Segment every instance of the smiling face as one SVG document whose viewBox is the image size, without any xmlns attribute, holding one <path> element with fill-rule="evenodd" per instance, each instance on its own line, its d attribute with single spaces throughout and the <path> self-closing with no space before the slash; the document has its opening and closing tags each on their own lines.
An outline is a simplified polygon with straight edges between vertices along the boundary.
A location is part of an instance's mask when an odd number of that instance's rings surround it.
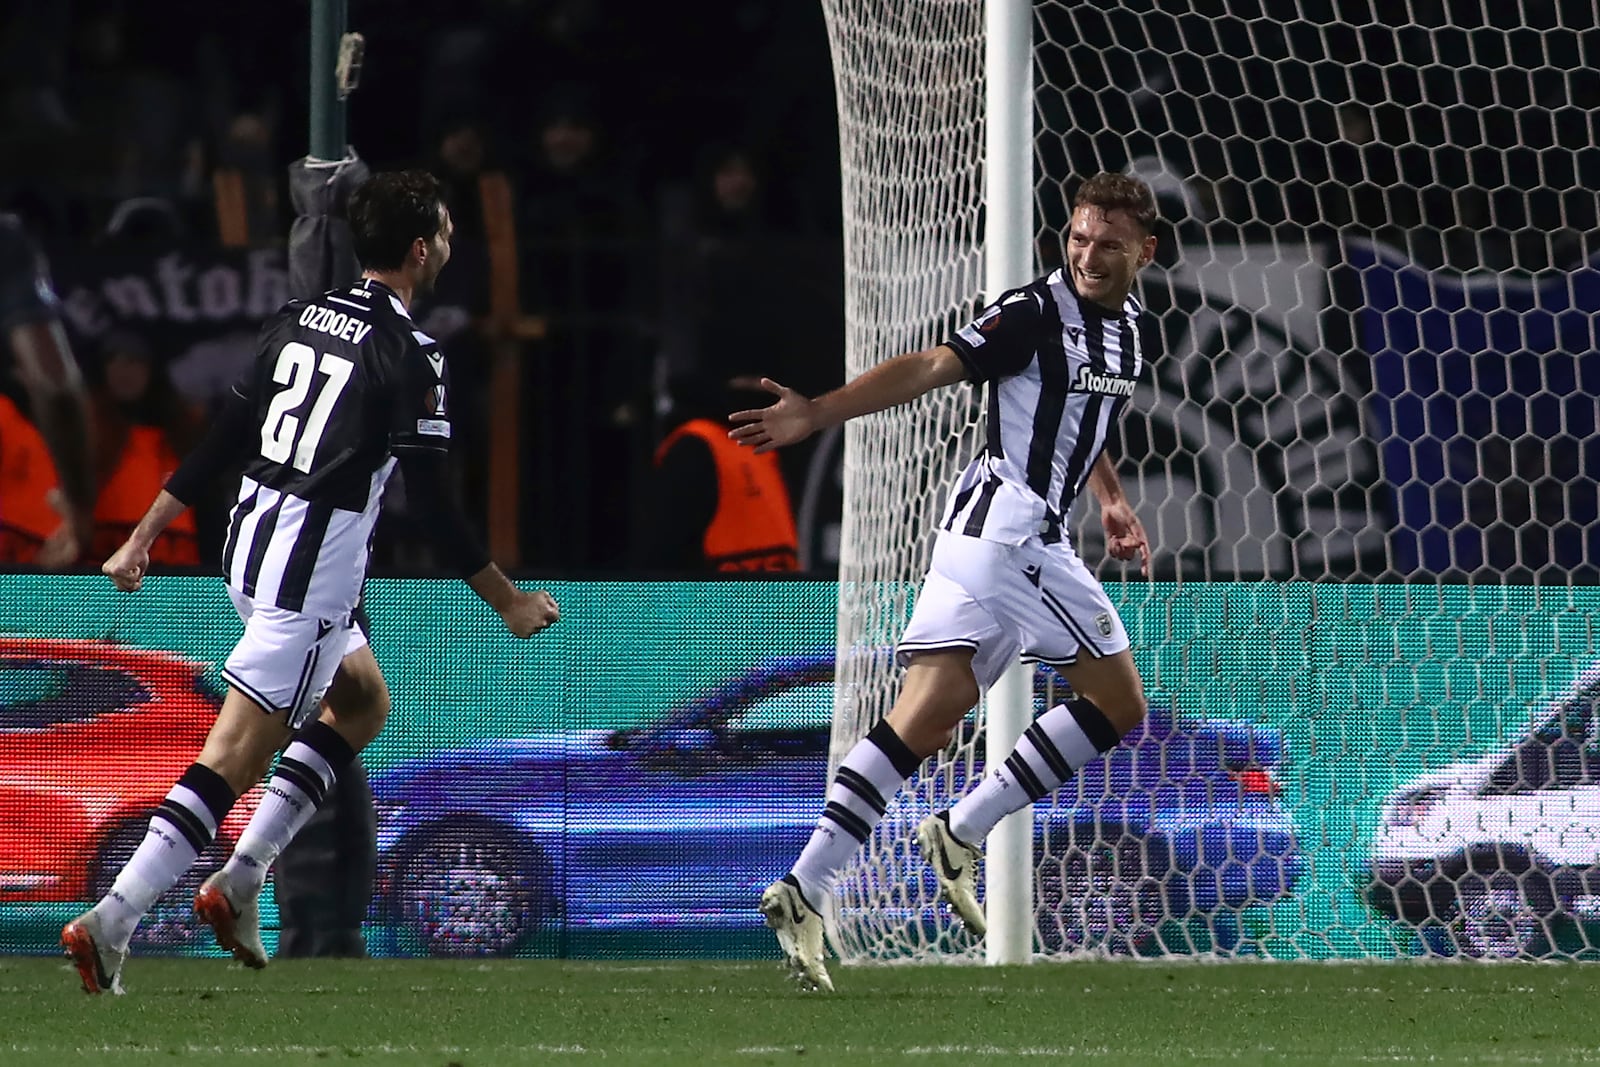
<svg viewBox="0 0 1600 1067">
<path fill-rule="evenodd" d="M 1067 258 L 1075 289 L 1081 297 L 1110 310 L 1119 311 L 1131 290 L 1138 270 L 1152 261 L 1157 239 L 1145 230 L 1127 210 L 1080 203 L 1074 210 L 1068 236 Z"/>
</svg>

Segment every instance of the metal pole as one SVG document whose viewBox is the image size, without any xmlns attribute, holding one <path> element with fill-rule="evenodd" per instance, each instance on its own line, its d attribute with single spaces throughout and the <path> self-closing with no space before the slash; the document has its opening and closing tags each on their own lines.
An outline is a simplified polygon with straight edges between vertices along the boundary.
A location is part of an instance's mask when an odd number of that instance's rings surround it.
<svg viewBox="0 0 1600 1067">
<path fill-rule="evenodd" d="M 985 199 L 985 296 L 988 301 L 1029 280 L 1033 269 L 1032 178 L 1032 14 L 1030 0 L 987 0 L 985 14 Z M 1033 818 L 1031 806 L 1004 819 L 988 837 L 985 850 L 986 960 L 991 965 L 1030 962 L 1033 944 Z M 997 768 L 1013 749 L 1032 718 L 1032 671 L 1015 662 L 986 695 L 986 764 Z"/>
<path fill-rule="evenodd" d="M 310 35 L 310 145 L 309 158 L 314 161 L 334 162 L 344 158 L 348 141 L 346 127 L 346 105 L 338 90 L 337 64 L 341 38 L 345 31 L 347 22 L 347 0 L 312 0 Z"/>
</svg>

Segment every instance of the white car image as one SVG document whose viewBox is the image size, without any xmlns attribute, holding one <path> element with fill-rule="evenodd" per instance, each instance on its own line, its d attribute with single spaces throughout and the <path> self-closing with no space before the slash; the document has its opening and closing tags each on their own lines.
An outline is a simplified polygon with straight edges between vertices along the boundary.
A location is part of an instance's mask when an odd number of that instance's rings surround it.
<svg viewBox="0 0 1600 1067">
<path fill-rule="evenodd" d="M 1377 910 L 1418 927 L 1430 949 L 1485 958 L 1515 958 L 1567 953 L 1567 934 L 1575 947 L 1595 948 L 1600 919 L 1600 740 L 1596 734 L 1596 707 L 1600 694 L 1600 664 L 1585 670 L 1565 696 L 1552 702 L 1508 747 L 1419 776 L 1388 797 L 1372 844 L 1367 901 Z"/>
</svg>

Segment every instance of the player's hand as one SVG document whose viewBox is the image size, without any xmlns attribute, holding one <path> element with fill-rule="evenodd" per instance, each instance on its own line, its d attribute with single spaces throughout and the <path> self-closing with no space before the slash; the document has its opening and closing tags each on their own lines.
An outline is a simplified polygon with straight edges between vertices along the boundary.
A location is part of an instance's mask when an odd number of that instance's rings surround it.
<svg viewBox="0 0 1600 1067">
<path fill-rule="evenodd" d="M 1113 558 L 1125 561 L 1138 557 L 1141 563 L 1141 573 L 1149 575 L 1150 549 L 1144 528 L 1129 504 L 1123 501 L 1113 504 L 1102 504 L 1101 515 L 1106 537 L 1107 550 Z"/>
<path fill-rule="evenodd" d="M 813 400 L 768 378 L 760 378 L 759 388 L 778 396 L 777 402 L 765 408 L 748 409 L 732 413 L 728 418 L 735 428 L 728 433 L 730 438 L 741 445 L 752 446 L 758 454 L 802 441 L 817 429 Z"/>
<path fill-rule="evenodd" d="M 150 559 L 148 549 L 138 545 L 130 540 L 122 545 L 101 567 L 102 572 L 109 577 L 115 586 L 120 590 L 129 592 L 138 591 L 142 585 L 143 578 L 149 567 Z"/>
<path fill-rule="evenodd" d="M 529 593 L 519 591 L 518 595 L 500 614 L 507 628 L 519 639 L 526 639 L 558 621 L 560 616 L 559 607 L 549 593 L 541 590 Z"/>
</svg>

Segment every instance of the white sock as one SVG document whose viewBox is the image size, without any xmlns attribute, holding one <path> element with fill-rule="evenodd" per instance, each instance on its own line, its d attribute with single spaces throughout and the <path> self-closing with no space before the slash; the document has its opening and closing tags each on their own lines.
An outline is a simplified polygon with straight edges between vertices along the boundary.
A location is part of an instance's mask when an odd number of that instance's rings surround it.
<svg viewBox="0 0 1600 1067">
<path fill-rule="evenodd" d="M 832 891 L 836 874 L 863 845 L 886 810 L 887 801 L 895 795 L 921 762 L 885 722 L 881 722 L 846 755 L 827 793 L 827 802 L 816 828 L 791 870 L 810 906 L 821 910 Z"/>
<path fill-rule="evenodd" d="M 230 786 L 212 769 L 193 763 L 174 786 L 152 817 L 145 837 L 116 878 L 110 891 L 94 908 L 113 947 L 124 950 L 136 926 L 160 896 L 176 884 L 201 852 L 209 846 L 235 798 Z"/>
<path fill-rule="evenodd" d="M 318 721 L 300 731 L 281 756 L 259 805 L 223 868 L 232 888 L 255 894 L 261 890 L 270 867 L 297 832 L 310 820 L 334 784 L 338 768 L 344 766 L 355 755 L 346 742 L 330 727 Z"/>
<path fill-rule="evenodd" d="M 1003 817 L 1049 795 L 1092 759 L 1115 746 L 1120 737 L 1098 707 L 1083 697 L 1055 707 L 1041 715 L 1023 734 L 1010 756 L 1000 765 L 987 772 L 981 782 L 949 810 L 950 831 L 962 842 L 977 848 Z"/>
</svg>

